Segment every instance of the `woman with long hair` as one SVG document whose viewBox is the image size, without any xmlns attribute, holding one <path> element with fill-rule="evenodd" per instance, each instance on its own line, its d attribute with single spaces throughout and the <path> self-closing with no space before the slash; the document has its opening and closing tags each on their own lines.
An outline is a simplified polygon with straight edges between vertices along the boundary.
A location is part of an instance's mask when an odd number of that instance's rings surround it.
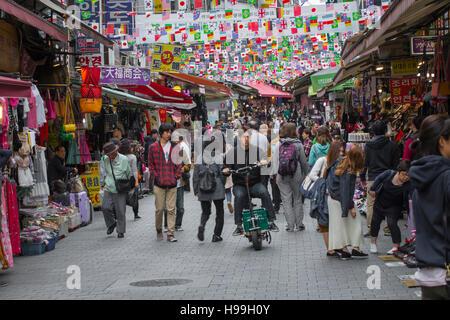
<svg viewBox="0 0 450 320">
<path fill-rule="evenodd" d="M 309 155 L 309 166 L 312 167 L 318 159 L 327 155 L 329 147 L 332 141 L 332 138 L 330 132 L 328 128 L 324 126 L 321 126 L 317 131 L 316 141 L 311 148 Z"/>
<path fill-rule="evenodd" d="M 437 299 L 450 300 L 450 283 L 446 282 L 447 268 L 450 264 L 450 152 L 450 119 L 439 115 L 433 115 L 424 119 L 420 128 L 418 144 L 415 144 L 418 160 L 412 162 L 409 172 L 410 181 L 414 190 L 412 197 L 414 217 L 416 224 L 416 258 L 419 269 L 415 275 L 415 280 L 421 287 L 423 300 Z"/>
<path fill-rule="evenodd" d="M 334 164 L 340 156 L 345 156 L 345 148 L 344 150 L 344 154 L 342 154 L 343 150 L 343 146 L 342 142 L 332 142 L 327 155 L 318 159 L 315 164 L 308 176 L 311 180 L 315 182 L 320 178 L 326 179 L 326 173 L 328 168 L 328 164 Z M 328 235 L 329 229 L 328 225 L 324 226 L 318 223 L 318 231 L 323 234 L 325 244 L 328 249 Z M 327 256 L 338 256 L 338 254 L 333 250 L 327 250 Z"/>
<path fill-rule="evenodd" d="M 353 198 L 355 190 L 356 177 L 364 169 L 364 152 L 359 146 L 353 146 L 349 151 L 345 157 L 341 157 L 332 164 L 328 164 L 327 175 L 327 185 L 329 192 L 328 202 L 329 218 L 329 244 L 328 249 L 337 252 L 340 259 L 345 260 L 352 258 L 367 258 L 368 255 L 362 252 L 359 247 L 362 241 L 362 228 L 360 215 L 358 215 L 354 206 Z M 351 254 L 346 247 L 351 245 L 353 248 Z"/>
</svg>

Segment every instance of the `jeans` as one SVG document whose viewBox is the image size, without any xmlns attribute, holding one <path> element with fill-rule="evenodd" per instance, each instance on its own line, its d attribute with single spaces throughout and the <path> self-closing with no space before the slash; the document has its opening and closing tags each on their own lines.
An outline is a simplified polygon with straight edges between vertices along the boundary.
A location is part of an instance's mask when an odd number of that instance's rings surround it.
<svg viewBox="0 0 450 320">
<path fill-rule="evenodd" d="M 387 221 L 391 234 L 392 240 L 394 244 L 401 244 L 401 233 L 397 223 L 400 217 L 400 213 L 401 209 L 399 207 L 399 214 L 396 216 L 387 216 Z M 371 226 L 370 231 L 370 235 L 376 238 L 378 235 L 381 223 L 386 218 L 383 214 L 379 213 L 375 206 L 374 208 L 372 218 L 370 225 Z"/>
<path fill-rule="evenodd" d="M 227 188 L 229 189 L 225 189 L 225 196 L 226 194 L 227 203 L 231 203 L 232 199 L 232 197 L 231 188 Z"/>
<path fill-rule="evenodd" d="M 270 181 L 272 192 L 272 197 L 275 211 L 279 211 L 280 209 L 281 201 L 281 197 L 280 190 L 276 182 L 275 176 L 274 178 L 271 178 Z"/>
<path fill-rule="evenodd" d="M 223 200 L 214 200 L 214 204 L 216 209 L 216 214 L 214 234 L 220 237 L 223 229 L 224 221 L 224 209 Z M 201 201 L 201 206 L 202 210 L 201 221 L 200 225 L 204 228 L 211 214 L 212 201 Z"/>
<path fill-rule="evenodd" d="M 176 203 L 176 218 L 175 227 L 181 227 L 184 213 L 184 189 L 183 187 L 179 187 L 177 188 Z"/>
<path fill-rule="evenodd" d="M 422 300 L 450 300 L 450 296 L 448 294 L 446 290 L 446 286 L 428 287 L 423 286 L 421 287 L 422 295 Z"/>
<path fill-rule="evenodd" d="M 267 214 L 269 222 L 275 221 L 276 220 L 274 208 L 268 191 L 262 183 L 258 183 L 252 186 L 249 186 L 251 198 L 260 198 L 262 201 L 263 207 L 267 210 Z M 233 185 L 233 191 L 235 198 L 234 202 L 235 212 L 234 216 L 236 225 L 242 225 L 243 221 L 243 217 L 242 214 L 245 204 L 248 204 L 248 194 L 245 186 L 239 185 Z"/>
</svg>

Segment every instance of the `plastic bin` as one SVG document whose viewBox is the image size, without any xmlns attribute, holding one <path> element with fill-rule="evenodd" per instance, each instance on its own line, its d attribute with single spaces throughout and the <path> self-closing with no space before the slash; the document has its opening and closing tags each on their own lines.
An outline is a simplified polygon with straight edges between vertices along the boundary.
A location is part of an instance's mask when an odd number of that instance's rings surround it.
<svg viewBox="0 0 450 320">
<path fill-rule="evenodd" d="M 28 256 L 39 255 L 45 252 L 46 246 L 44 242 L 38 243 L 28 243 L 24 242 L 22 243 L 21 244 L 21 255 L 24 256 Z"/>
<path fill-rule="evenodd" d="M 45 251 L 51 251 L 55 249 L 55 247 L 58 237 L 56 237 L 54 238 L 48 239 L 48 243 L 45 248 Z"/>
</svg>

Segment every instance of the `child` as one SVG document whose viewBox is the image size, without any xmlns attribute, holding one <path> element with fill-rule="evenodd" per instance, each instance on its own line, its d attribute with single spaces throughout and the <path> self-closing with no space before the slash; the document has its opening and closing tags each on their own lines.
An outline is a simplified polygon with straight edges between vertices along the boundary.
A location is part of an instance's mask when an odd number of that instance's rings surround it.
<svg viewBox="0 0 450 320">
<path fill-rule="evenodd" d="M 408 173 L 410 166 L 410 161 L 406 160 L 402 160 L 399 164 L 397 171 L 391 170 L 387 170 L 381 174 L 375 179 L 374 183 L 370 189 L 371 194 L 375 199 L 374 208 L 370 230 L 371 240 L 370 253 L 377 253 L 376 241 L 381 223 L 386 217 L 394 246 L 387 254 L 392 254 L 397 251 L 401 242 L 401 233 L 397 223 L 401 215 L 402 210 L 408 209 L 408 196 L 411 188 Z"/>
</svg>

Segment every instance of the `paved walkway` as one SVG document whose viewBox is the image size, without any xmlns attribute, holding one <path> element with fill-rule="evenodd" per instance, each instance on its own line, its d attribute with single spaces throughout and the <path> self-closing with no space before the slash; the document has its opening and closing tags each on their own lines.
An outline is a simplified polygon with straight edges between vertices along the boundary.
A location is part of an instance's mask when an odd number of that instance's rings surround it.
<svg viewBox="0 0 450 320">
<path fill-rule="evenodd" d="M 148 196 L 141 200 L 141 220 L 134 222 L 131 208 L 127 208 L 127 232 L 124 239 L 118 239 L 116 234 L 107 237 L 102 213 L 96 210 L 93 223 L 72 233 L 66 238 L 57 243 L 56 249 L 39 256 L 25 257 L 16 257 L 14 269 L 0 272 L 0 281 L 7 281 L 9 285 L 0 289 L 0 300 L 9 299 L 204 299 L 212 300 L 221 299 L 241 300 L 250 299 L 419 299 L 415 292 L 420 292 L 420 288 L 406 288 L 397 276 L 414 274 L 415 270 L 405 267 L 387 267 L 376 255 L 370 255 L 369 259 L 344 261 L 326 257 L 322 235 L 315 231 L 315 225 L 309 214 L 305 214 L 306 231 L 290 233 L 284 232 L 285 220 L 282 214 L 278 215 L 277 223 L 282 231 L 272 234 L 273 240 L 270 245 L 264 242 L 262 251 L 254 251 L 246 238 L 231 236 L 234 229 L 233 217 L 225 207 L 225 225 L 223 233 L 224 242 L 211 243 L 214 220 L 214 213 L 207 225 L 204 243 L 197 240 L 196 235 L 201 213 L 200 204 L 191 193 L 185 193 L 185 216 L 183 224 L 184 231 L 176 233 L 178 243 L 157 242 L 154 224 L 154 196 Z M 132 282 L 155 279 L 189 279 L 189 283 L 174 286 L 156 287 L 142 287 L 130 286 Z M 367 289 L 367 269 L 371 264 L 381 268 L 381 288 L 372 290 Z M 66 285 L 68 277 L 67 268 L 72 265 L 79 265 L 81 273 L 81 289 L 68 289 Z M 390 238 L 381 234 L 378 246 L 380 252 L 385 252 L 392 247 Z M 368 252 L 370 240 L 366 239 L 362 249 Z M 405 219 L 400 221 L 401 228 L 404 233 Z"/>
</svg>

